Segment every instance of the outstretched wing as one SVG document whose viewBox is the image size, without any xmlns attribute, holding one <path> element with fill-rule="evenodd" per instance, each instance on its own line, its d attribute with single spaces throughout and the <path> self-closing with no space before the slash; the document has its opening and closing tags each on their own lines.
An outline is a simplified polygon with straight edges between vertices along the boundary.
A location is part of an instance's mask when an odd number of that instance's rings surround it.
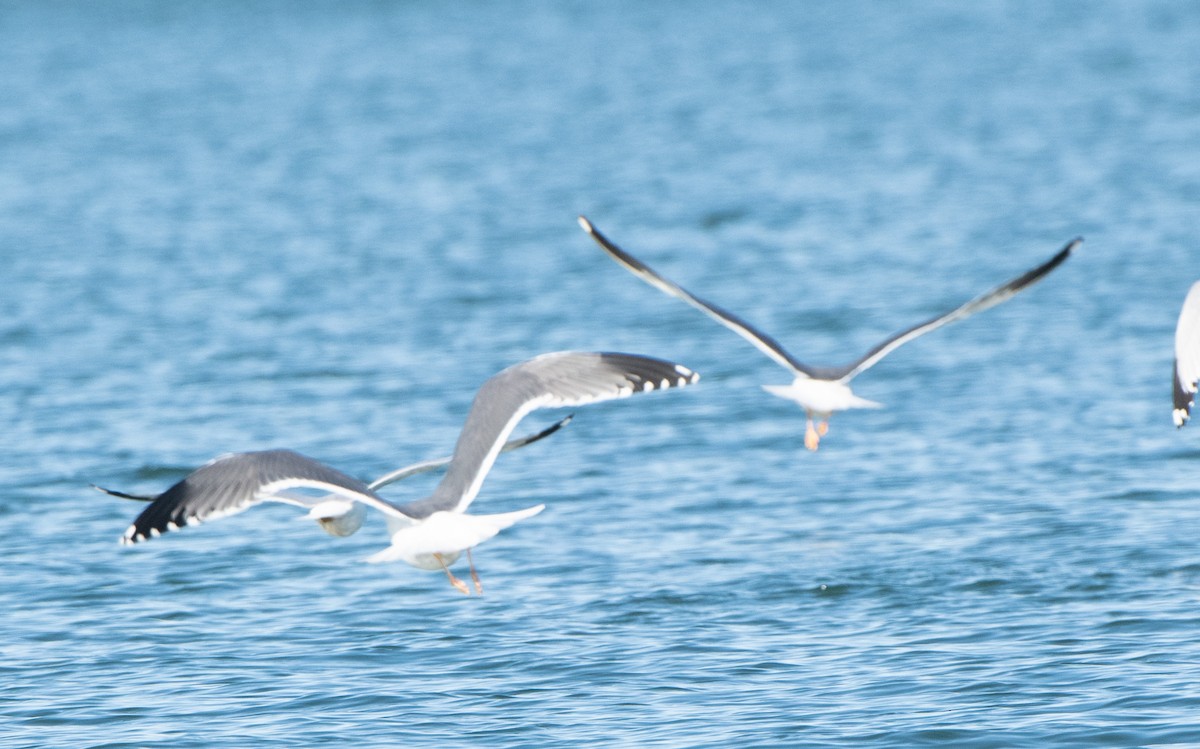
<svg viewBox="0 0 1200 749">
<path fill-rule="evenodd" d="M 390 472 L 374 480 L 367 486 L 374 491 L 394 482 L 422 473 L 428 472 L 443 467 L 451 462 L 452 455 L 416 463 Z M 541 431 L 508 441 L 502 447 L 500 452 L 506 452 L 526 446 L 549 436 L 568 424 L 574 418 L 572 413 Z M 130 495 L 116 494 L 130 498 L 139 498 Z"/>
<path fill-rule="evenodd" d="M 1175 337 L 1173 419 L 1178 428 L 1187 423 L 1197 390 L 1197 380 L 1200 380 L 1200 280 L 1191 286 L 1184 303 L 1178 320 Z"/>
<path fill-rule="evenodd" d="M 1082 242 L 1082 238 L 1075 238 L 1048 261 L 946 313 L 934 317 L 897 333 L 880 343 L 855 362 L 833 371 L 831 377 L 845 383 L 872 366 L 900 346 L 942 326 L 990 308 L 1007 300 L 1044 277 L 1065 261 Z"/>
<path fill-rule="evenodd" d="M 217 458 L 193 472 L 153 500 L 125 532 L 120 541 L 124 544 L 133 544 L 181 527 L 235 514 L 263 501 L 273 500 L 301 504 L 286 494 L 289 489 L 312 489 L 330 492 L 373 507 L 387 514 L 403 516 L 401 511 L 377 495 L 362 482 L 317 461 L 289 450 L 269 450 L 229 454 Z"/>
<path fill-rule="evenodd" d="M 427 460 L 397 469 L 379 477 L 366 486 L 372 490 L 377 490 L 389 484 L 423 473 L 438 469 L 450 463 L 452 456 L 446 456 Z M 574 418 L 572 413 L 540 431 L 508 441 L 503 446 L 500 452 L 506 452 L 524 447 L 549 436 L 568 424 Z M 91 483 L 92 488 L 111 496 L 145 502 L 153 502 L 159 495 L 143 495 L 105 488 Z M 278 501 L 304 507 L 311 507 L 323 499 L 315 497 L 310 501 L 306 501 L 295 495 L 283 493 L 263 498 L 264 501 Z"/>
<path fill-rule="evenodd" d="M 579 215 L 578 220 L 581 226 L 600 246 L 622 266 L 651 285 L 672 296 L 679 298 L 708 315 L 747 340 L 770 358 L 791 371 L 795 376 L 812 377 L 817 374 L 814 369 L 798 361 L 773 338 L 731 312 L 692 294 L 685 289 L 664 277 L 614 244 L 606 237 L 585 217 Z"/>
<path fill-rule="evenodd" d="M 543 355 L 507 368 L 484 382 L 477 394 L 455 447 L 453 457 L 445 476 L 429 498 L 401 506 L 408 516 L 423 518 L 439 511 L 462 512 L 476 496 L 485 477 L 492 466 L 505 440 L 522 418 L 535 409 L 578 406 L 655 390 L 686 386 L 698 381 L 699 375 L 686 367 L 672 362 L 637 355 L 614 353 L 559 352 Z"/>
</svg>

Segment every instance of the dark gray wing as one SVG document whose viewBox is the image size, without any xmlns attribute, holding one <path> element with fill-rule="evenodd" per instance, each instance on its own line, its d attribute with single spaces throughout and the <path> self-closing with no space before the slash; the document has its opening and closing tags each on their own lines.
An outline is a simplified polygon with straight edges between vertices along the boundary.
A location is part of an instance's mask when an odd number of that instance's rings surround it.
<svg viewBox="0 0 1200 749">
<path fill-rule="evenodd" d="M 1001 303 L 1038 281 L 1064 262 L 1081 243 L 1083 238 L 1075 238 L 1048 261 L 950 311 L 934 317 L 897 333 L 877 345 L 861 358 L 846 366 L 831 370 L 831 378 L 845 383 L 872 366 L 901 345 L 951 322 L 957 321 Z"/>
<path fill-rule="evenodd" d="M 265 500 L 291 501 L 277 493 L 290 489 L 300 488 L 327 491 L 368 505 L 392 515 L 402 515 L 401 511 L 377 495 L 364 483 L 310 458 L 289 450 L 268 450 L 224 455 L 199 468 L 154 499 L 125 532 L 121 540 L 123 544 L 133 544 L 178 528 L 238 513 Z"/>
<path fill-rule="evenodd" d="M 600 246 L 622 266 L 651 285 L 669 295 L 677 297 L 703 312 L 744 338 L 776 362 L 792 371 L 795 376 L 817 377 L 817 370 L 798 361 L 773 338 L 736 315 L 689 292 L 661 275 L 611 242 L 586 217 L 578 216 L 579 224 Z"/>
<path fill-rule="evenodd" d="M 1180 313 L 1176 328 L 1175 341 L 1173 405 L 1173 419 L 1177 427 L 1181 427 L 1188 421 L 1200 378 L 1200 280 L 1191 286 Z"/>
<path fill-rule="evenodd" d="M 450 463 L 453 456 L 446 456 L 417 463 L 390 472 L 374 480 L 368 486 L 373 490 L 377 490 L 391 483 L 422 473 L 438 469 Z M 569 423 L 574 418 L 572 413 L 541 431 L 508 441 L 502 447 L 500 452 L 506 452 L 526 446 L 549 436 Z M 132 499 L 139 499 L 140 497 L 122 494 L 101 489 L 101 491 Z"/>
<path fill-rule="evenodd" d="M 700 376 L 686 367 L 672 362 L 632 354 L 609 353 L 559 352 L 543 355 L 507 368 L 486 381 L 478 391 L 459 437 L 447 472 L 430 497 L 401 507 L 407 515 L 422 518 L 438 511 L 463 512 L 476 496 L 485 477 L 492 466 L 506 438 L 525 415 L 536 409 L 584 405 L 605 400 L 630 396 L 635 393 L 685 386 L 697 382 Z"/>
</svg>

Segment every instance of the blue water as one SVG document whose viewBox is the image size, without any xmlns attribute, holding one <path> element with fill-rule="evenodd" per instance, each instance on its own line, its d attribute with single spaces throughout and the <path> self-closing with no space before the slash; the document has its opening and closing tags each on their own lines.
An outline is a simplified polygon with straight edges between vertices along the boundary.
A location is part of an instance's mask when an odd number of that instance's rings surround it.
<svg viewBox="0 0 1200 749">
<path fill-rule="evenodd" d="M 5 747 L 1200 746 L 1200 427 L 1172 428 L 1169 383 L 1175 316 L 1200 267 L 1200 4 L 1088 2 L 775 3 L 137 3 L 0 3 L 0 610 L 0 744 Z M 676 359 L 703 373 L 699 387 L 585 408 L 562 434 L 499 460 L 474 508 L 493 513 L 545 502 L 548 510 L 479 547 L 486 596 L 464 598 L 439 574 L 361 561 L 387 544 L 379 518 L 350 539 L 332 539 L 285 507 L 266 507 L 128 549 L 116 541 L 139 507 L 92 491 L 88 483 L 155 493 L 219 452 L 289 446 L 364 478 L 450 449 L 477 385 L 504 365 L 559 349 L 631 351 Z M 1046 281 L 1008 304 L 909 344 L 856 381 L 856 392 L 887 407 L 836 416 L 819 453 L 804 451 L 802 412 L 758 388 L 789 376 L 736 336 L 621 271 L 577 229 L 579 212 L 664 273 L 763 326 L 806 362 L 847 362 L 889 332 L 945 309 L 1041 261 L 1081 233 L 1084 248 Z M 398 502 L 424 496 L 433 476 L 389 488 Z M 549 412 L 526 420 L 522 432 L 558 418 Z"/>
</svg>

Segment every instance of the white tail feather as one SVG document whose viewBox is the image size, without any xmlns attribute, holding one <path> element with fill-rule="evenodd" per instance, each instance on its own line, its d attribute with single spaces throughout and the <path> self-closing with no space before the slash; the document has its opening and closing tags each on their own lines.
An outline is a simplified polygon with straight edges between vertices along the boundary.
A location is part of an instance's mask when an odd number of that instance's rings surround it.
<svg viewBox="0 0 1200 749">
<path fill-rule="evenodd" d="M 762 385 L 764 390 L 778 397 L 796 402 L 804 408 L 814 414 L 830 414 L 840 411 L 858 408 L 881 408 L 882 404 L 854 395 L 847 385 L 835 381 L 799 378 L 790 385 Z"/>
</svg>

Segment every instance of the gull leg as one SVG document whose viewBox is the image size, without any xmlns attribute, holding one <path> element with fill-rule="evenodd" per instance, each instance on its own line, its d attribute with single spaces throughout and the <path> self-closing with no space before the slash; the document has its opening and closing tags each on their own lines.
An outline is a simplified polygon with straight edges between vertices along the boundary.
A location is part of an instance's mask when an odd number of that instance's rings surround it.
<svg viewBox="0 0 1200 749">
<path fill-rule="evenodd" d="M 806 423 L 805 445 L 808 450 L 813 451 L 818 449 L 820 437 L 811 417 L 809 416 Z"/>
<path fill-rule="evenodd" d="M 829 425 L 828 424 L 828 419 L 820 421 L 817 425 L 817 430 L 819 435 L 823 437 L 827 434 Z"/>
<path fill-rule="evenodd" d="M 464 594 L 470 595 L 470 591 L 464 582 L 460 579 L 453 575 L 440 554 L 433 554 L 433 555 L 447 575 L 450 582 L 455 588 Z"/>
<path fill-rule="evenodd" d="M 483 594 L 483 588 L 479 577 L 475 569 L 471 553 L 471 549 L 467 549 L 467 553 L 469 564 L 471 578 L 476 592 L 479 596 Z"/>
</svg>

